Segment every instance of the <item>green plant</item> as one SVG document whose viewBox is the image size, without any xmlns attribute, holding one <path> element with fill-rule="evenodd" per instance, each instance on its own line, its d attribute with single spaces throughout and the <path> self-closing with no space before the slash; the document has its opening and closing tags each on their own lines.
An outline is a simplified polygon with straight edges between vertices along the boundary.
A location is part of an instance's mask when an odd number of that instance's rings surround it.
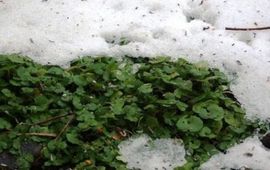
<svg viewBox="0 0 270 170">
<path fill-rule="evenodd" d="M 154 138 L 170 137 L 181 138 L 186 146 L 188 163 L 180 169 L 195 169 L 217 152 L 224 151 L 233 144 L 252 134 L 256 124 L 246 121 L 244 112 L 229 92 L 229 84 L 225 75 L 216 69 L 211 69 L 201 64 L 191 64 L 182 59 L 172 62 L 166 56 L 153 59 L 143 58 L 125 58 L 121 61 L 107 57 L 97 58 L 85 57 L 72 62 L 70 67 L 66 70 L 57 66 L 43 66 L 35 63 L 27 58 L 14 55 L 0 56 L 0 153 L 6 151 L 16 156 L 17 162 L 21 169 L 28 169 L 32 166 L 37 166 L 47 170 L 53 167 L 67 166 L 79 169 L 126 169 L 124 163 L 116 159 L 118 153 L 117 144 L 132 134 L 144 132 Z M 33 142 L 41 146 L 39 151 L 36 155 L 24 149 L 23 142 Z"/>
</svg>

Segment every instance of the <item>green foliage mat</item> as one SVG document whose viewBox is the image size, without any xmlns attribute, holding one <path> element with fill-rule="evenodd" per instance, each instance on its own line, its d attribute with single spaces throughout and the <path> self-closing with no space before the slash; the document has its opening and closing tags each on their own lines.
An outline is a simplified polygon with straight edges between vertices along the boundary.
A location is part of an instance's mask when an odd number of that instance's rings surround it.
<svg viewBox="0 0 270 170">
<path fill-rule="evenodd" d="M 32 167 L 47 169 L 59 169 L 64 166 L 80 169 L 125 169 L 125 163 L 117 160 L 118 152 L 117 144 L 133 134 L 146 133 L 154 138 L 172 137 L 182 139 L 187 151 L 186 158 L 188 162 L 185 166 L 178 169 L 195 169 L 217 152 L 224 151 L 229 147 L 252 133 L 256 126 L 244 119 L 244 112 L 234 98 L 229 89 L 227 80 L 225 75 L 216 69 L 210 69 L 201 63 L 193 65 L 182 59 L 173 62 L 164 57 L 152 59 L 144 58 L 124 58 L 122 62 L 109 57 L 99 58 L 84 57 L 71 63 L 71 67 L 66 69 L 56 66 L 44 66 L 34 63 L 29 59 L 14 55 L 6 56 L 0 55 L 0 153 L 11 154 L 17 159 L 17 166 L 21 169 L 28 169 Z"/>
</svg>

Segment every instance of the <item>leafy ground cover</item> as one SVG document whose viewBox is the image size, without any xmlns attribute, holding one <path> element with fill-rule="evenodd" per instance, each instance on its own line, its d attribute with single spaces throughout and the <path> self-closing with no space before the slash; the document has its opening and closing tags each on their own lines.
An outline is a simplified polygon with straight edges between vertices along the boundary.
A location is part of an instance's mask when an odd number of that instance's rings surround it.
<svg viewBox="0 0 270 170">
<path fill-rule="evenodd" d="M 67 70 L 57 66 L 43 66 L 36 63 L 27 58 L 14 55 L 6 56 L 1 55 L 0 60 L 0 154 L 16 161 L 12 168 L 28 169 L 40 167 L 44 169 L 59 169 L 64 166 L 79 169 L 125 169 L 125 163 L 118 160 L 118 144 L 133 134 L 146 133 L 153 138 L 177 138 L 182 139 L 187 152 L 186 157 L 188 162 L 185 166 L 177 169 L 195 169 L 217 152 L 225 152 L 227 148 L 252 134 L 257 125 L 244 119 L 245 114 L 231 93 L 229 87 L 229 83 L 225 75 L 216 69 L 210 69 L 202 63 L 191 64 L 184 60 L 170 61 L 169 58 L 161 57 L 153 59 L 145 58 L 131 58 L 127 57 L 120 61 L 113 58 L 105 57 L 98 58 L 86 57 L 73 61 Z"/>
</svg>

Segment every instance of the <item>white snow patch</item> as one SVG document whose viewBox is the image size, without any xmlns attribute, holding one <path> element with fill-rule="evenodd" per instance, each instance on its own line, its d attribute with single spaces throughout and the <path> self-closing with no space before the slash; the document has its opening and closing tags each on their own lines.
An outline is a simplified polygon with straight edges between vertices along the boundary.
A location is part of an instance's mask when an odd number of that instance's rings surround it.
<svg viewBox="0 0 270 170">
<path fill-rule="evenodd" d="M 185 156 L 185 151 L 184 147 L 182 143 L 178 138 L 178 140 L 174 139 L 160 139 L 152 140 L 149 136 L 145 135 L 141 135 L 136 137 L 132 137 L 129 139 L 120 143 L 119 150 L 121 155 L 119 159 L 127 163 L 127 168 L 131 169 L 138 168 L 142 170 L 163 170 L 161 169 L 173 170 L 174 167 L 182 166 L 186 163 Z"/>
<path fill-rule="evenodd" d="M 247 138 L 244 142 L 229 149 L 226 154 L 221 153 L 212 157 L 210 160 L 201 166 L 201 170 L 216 170 L 224 168 L 224 170 L 237 169 L 241 169 L 247 168 L 245 169 L 260 170 L 268 170 L 270 166 L 270 154 L 269 149 L 265 148 L 257 137 L 249 137 L 251 138 Z"/>
</svg>

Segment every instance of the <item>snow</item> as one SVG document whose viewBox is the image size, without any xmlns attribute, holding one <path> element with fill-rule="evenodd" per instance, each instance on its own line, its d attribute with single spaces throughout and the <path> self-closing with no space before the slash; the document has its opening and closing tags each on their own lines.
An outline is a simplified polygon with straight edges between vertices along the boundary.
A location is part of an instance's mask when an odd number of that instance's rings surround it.
<svg viewBox="0 0 270 170">
<path fill-rule="evenodd" d="M 210 67 L 217 68 L 225 72 L 231 81 L 231 89 L 246 111 L 248 118 L 266 120 L 270 119 L 270 47 L 270 30 L 258 31 L 226 31 L 224 27 L 259 27 L 270 26 L 270 17 L 269 13 L 270 5 L 270 0 L 262 0 L 256 1 L 250 0 L 135 0 L 67 0 L 0 0 L 0 54 L 17 53 L 29 56 L 36 61 L 43 64 L 56 64 L 67 67 L 69 62 L 79 56 L 89 55 L 94 56 L 110 56 L 119 57 L 127 55 L 134 56 L 152 57 L 164 55 L 174 58 L 182 57 L 192 62 L 207 61 Z M 125 38 L 130 42 L 125 45 L 119 44 L 121 38 Z M 259 145 L 259 141 L 255 139 L 249 142 Z M 263 155 L 256 158 L 264 160 Z M 245 157 L 237 157 L 237 159 L 245 159 Z M 242 145 L 246 148 L 245 141 Z"/>
<path fill-rule="evenodd" d="M 224 170 L 239 169 L 243 168 L 255 170 L 267 170 L 270 165 L 270 154 L 269 149 L 265 148 L 261 143 L 257 137 L 248 137 L 244 142 L 229 149 L 226 154 L 221 153 L 217 155 L 215 155 L 207 162 L 201 166 L 201 170 L 213 170 L 222 169 L 223 167 Z"/>
<path fill-rule="evenodd" d="M 183 145 L 181 141 L 174 139 L 159 139 L 153 140 L 148 136 L 143 134 L 139 136 L 130 138 L 127 140 L 122 142 L 119 146 L 121 157 L 118 158 L 127 163 L 127 167 L 130 169 L 134 169 L 151 170 L 157 170 L 158 168 L 162 169 L 173 170 L 175 167 L 182 166 L 186 163 L 185 156 L 185 150 Z"/>
</svg>

